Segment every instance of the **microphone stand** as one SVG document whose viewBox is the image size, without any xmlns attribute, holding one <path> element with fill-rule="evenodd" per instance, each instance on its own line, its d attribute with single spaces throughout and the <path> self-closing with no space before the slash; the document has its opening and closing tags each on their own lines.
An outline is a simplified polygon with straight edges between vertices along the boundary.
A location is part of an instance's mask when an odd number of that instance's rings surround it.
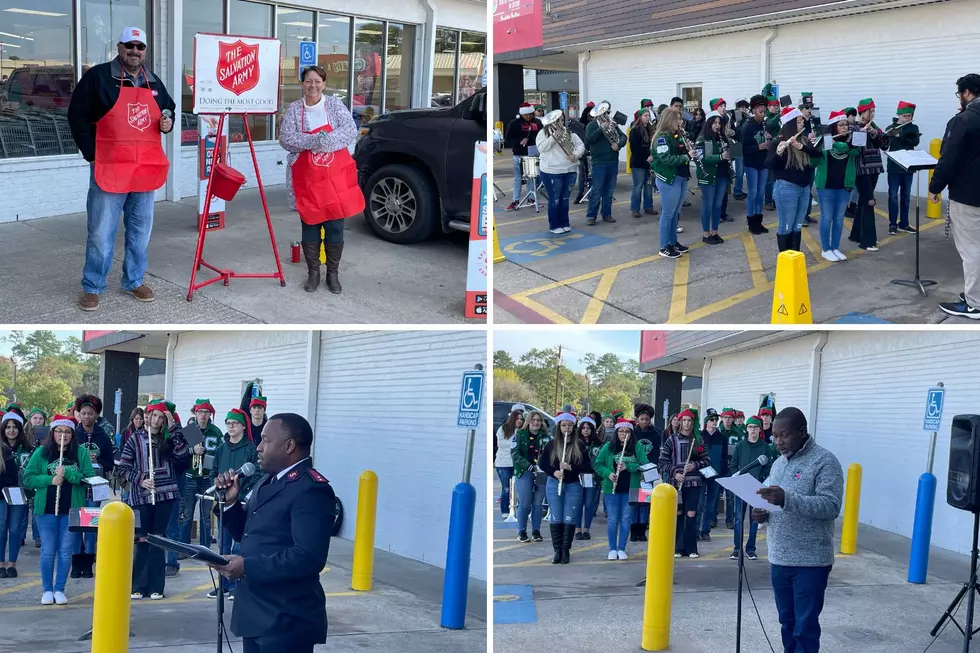
<svg viewBox="0 0 980 653">
<path fill-rule="evenodd" d="M 223 618 L 224 614 L 224 590 L 222 585 L 225 578 L 218 573 L 218 583 L 216 595 L 217 625 L 217 653 L 222 653 L 224 626 Z M 217 523 L 218 531 L 219 553 L 223 555 L 223 522 L 225 490 L 216 490 L 215 494 L 218 501 L 218 512 Z"/>
</svg>

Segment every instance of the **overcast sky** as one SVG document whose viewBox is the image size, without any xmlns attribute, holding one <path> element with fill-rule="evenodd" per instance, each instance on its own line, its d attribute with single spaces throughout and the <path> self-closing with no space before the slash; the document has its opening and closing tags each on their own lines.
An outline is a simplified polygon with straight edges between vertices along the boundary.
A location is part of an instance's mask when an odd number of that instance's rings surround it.
<svg viewBox="0 0 980 653">
<path fill-rule="evenodd" d="M 12 344 L 6 340 L 11 334 L 11 330 L 0 330 L 0 356 L 10 356 Z M 82 338 L 82 331 L 78 331 L 58 330 L 53 332 L 59 341 L 65 341 L 70 337 L 74 336 L 81 340 Z M 23 330 L 25 336 L 33 330 Z"/>
<path fill-rule="evenodd" d="M 536 348 L 540 349 L 559 345 L 563 345 L 563 358 L 569 368 L 576 372 L 584 373 L 585 368 L 580 360 L 588 353 L 594 353 L 597 357 L 610 352 L 622 359 L 639 359 L 640 332 L 633 330 L 620 331 L 568 329 L 555 328 L 547 330 L 494 330 L 493 335 L 493 349 L 507 351 L 516 362 L 527 351 Z"/>
</svg>

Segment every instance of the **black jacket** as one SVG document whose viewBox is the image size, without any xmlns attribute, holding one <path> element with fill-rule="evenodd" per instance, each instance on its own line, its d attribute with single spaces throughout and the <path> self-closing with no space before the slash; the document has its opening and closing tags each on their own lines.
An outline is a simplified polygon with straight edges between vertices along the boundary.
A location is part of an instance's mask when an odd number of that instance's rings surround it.
<svg viewBox="0 0 980 653">
<path fill-rule="evenodd" d="M 324 593 L 319 576 L 326 563 L 335 519 L 335 495 L 328 481 L 312 468 L 312 460 L 306 459 L 280 480 L 266 476 L 256 484 L 244 507 L 238 502 L 224 513 L 224 525 L 234 539 L 241 542 L 240 555 L 244 558 L 245 574 L 237 586 L 231 625 L 232 632 L 241 637 L 258 638 L 288 631 L 297 637 L 320 643 L 326 642 L 327 622 Z"/>
<path fill-rule="evenodd" d="M 950 200 L 975 207 L 980 207 L 980 99 L 975 99 L 962 112 L 955 116 L 948 122 L 942 144 L 941 155 L 929 186 L 929 192 L 939 195 L 948 185 Z"/>
<path fill-rule="evenodd" d="M 0 490 L 7 487 L 17 487 L 19 484 L 19 467 L 16 458 L 6 444 L 0 444 L 0 454 L 3 458 L 4 468 L 2 473 L 0 473 Z M 2 494 L 0 500 L 3 500 Z"/>
<path fill-rule="evenodd" d="M 766 162 L 767 154 L 765 134 L 765 123 L 757 121 L 753 118 L 749 118 L 744 125 L 742 129 L 741 140 L 743 147 L 743 158 L 745 167 L 761 170 L 766 169 Z"/>
<path fill-rule="evenodd" d="M 767 159 L 767 167 L 772 170 L 774 179 L 787 181 L 801 187 L 806 188 L 810 186 L 813 169 L 809 162 L 809 157 L 806 158 L 806 164 L 803 170 L 787 167 L 790 145 L 780 156 L 776 151 L 778 147 L 779 141 L 774 139 L 770 146 Z M 822 153 L 808 141 L 804 139 L 802 152 L 810 156 L 818 156 Z"/>
<path fill-rule="evenodd" d="M 643 136 L 643 130 L 635 126 L 630 129 L 628 140 L 630 147 L 630 166 L 634 168 L 650 168 L 650 163 L 648 160 L 651 154 L 651 141 L 644 141 Z M 653 130 L 651 128 L 651 140 Z"/>
<path fill-rule="evenodd" d="M 646 430 L 636 426 L 633 431 L 633 436 L 638 446 L 642 446 L 646 454 L 649 461 L 654 462 L 662 446 L 664 438 L 663 432 L 652 423 Z"/>
<path fill-rule="evenodd" d="M 96 128 L 95 123 L 106 115 L 115 104 L 119 97 L 120 79 L 123 75 L 122 65 L 118 57 L 109 62 L 94 66 L 82 76 L 74 91 L 69 105 L 67 118 L 74 141 L 86 161 L 93 162 L 95 158 Z M 147 70 L 145 84 L 140 88 L 149 88 L 155 98 L 160 110 L 176 111 L 176 105 L 161 80 Z M 127 74 L 122 84 L 132 87 L 136 85 Z M 173 118 L 175 126 L 179 124 L 180 116 L 175 114 Z"/>
<path fill-rule="evenodd" d="M 571 463 L 571 458 L 570 452 L 566 452 L 568 462 L 572 464 L 572 468 L 566 475 L 564 483 L 579 483 L 579 475 L 592 472 L 592 466 L 588 452 L 583 443 L 579 442 L 579 446 L 581 458 L 578 465 Z M 558 471 L 558 467 L 552 466 L 551 461 L 551 452 L 553 447 L 558 447 L 559 456 L 561 453 L 561 445 L 557 437 L 549 442 L 544 448 L 538 459 L 538 464 L 541 470 L 549 477 L 553 478 L 556 471 Z"/>
<path fill-rule="evenodd" d="M 528 156 L 528 147 L 535 145 L 536 139 L 543 128 L 541 121 L 537 118 L 527 121 L 519 115 L 508 124 L 505 135 L 505 144 L 512 149 L 514 155 L 519 156 Z M 521 145 L 520 141 L 526 138 L 528 143 Z"/>
<path fill-rule="evenodd" d="M 81 423 L 76 426 L 74 439 L 83 447 L 88 448 L 96 453 L 96 463 L 102 467 L 102 476 L 108 476 L 114 467 L 114 458 L 115 448 L 111 439 L 100 426 L 97 421 L 90 436 L 86 433 Z"/>
<path fill-rule="evenodd" d="M 568 131 L 578 136 L 585 146 L 587 154 L 590 148 L 586 142 L 586 124 L 579 120 L 570 120 L 567 126 Z"/>
<path fill-rule="evenodd" d="M 893 152 L 898 151 L 913 150 L 919 145 L 921 138 L 919 127 L 912 123 L 908 123 L 898 130 L 892 131 L 892 135 L 889 142 L 889 151 Z M 886 170 L 890 174 L 906 174 L 905 170 L 890 158 L 888 158 Z"/>
</svg>

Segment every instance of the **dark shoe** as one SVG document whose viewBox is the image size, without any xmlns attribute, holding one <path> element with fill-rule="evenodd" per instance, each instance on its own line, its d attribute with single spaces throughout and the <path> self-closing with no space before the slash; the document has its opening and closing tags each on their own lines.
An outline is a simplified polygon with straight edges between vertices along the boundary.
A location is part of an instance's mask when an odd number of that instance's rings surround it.
<svg viewBox="0 0 980 653">
<path fill-rule="evenodd" d="M 712 538 L 711 539 L 710 533 L 702 533 L 699 539 L 702 541 L 709 542 L 710 542 Z"/>
<path fill-rule="evenodd" d="M 633 218 L 641 218 L 642 215 L 640 211 L 632 211 L 631 214 Z"/>
<path fill-rule="evenodd" d="M 903 226 L 899 225 L 898 230 L 902 232 L 914 234 L 918 231 L 916 228 L 909 225 Z"/>
<path fill-rule="evenodd" d="M 610 223 L 614 223 L 617 221 L 611 216 L 607 216 L 602 218 L 603 223 L 604 222 Z"/>
<path fill-rule="evenodd" d="M 726 528 L 730 530 L 734 530 L 734 526 L 733 522 L 726 522 Z"/>
<path fill-rule="evenodd" d="M 646 534 L 648 524 L 638 524 L 638 540 L 641 542 L 649 541 Z"/>
<path fill-rule="evenodd" d="M 342 288 L 339 279 L 339 265 L 343 255 L 344 243 L 338 243 L 336 244 L 325 244 L 326 258 L 326 278 L 325 285 L 332 294 L 341 294 Z"/>
<path fill-rule="evenodd" d="M 176 577 L 179 571 L 179 567 L 167 566 L 165 570 L 165 577 L 171 578 L 172 577 Z"/>
<path fill-rule="evenodd" d="M 534 542 L 542 542 L 543 538 L 539 530 L 532 530 L 532 538 Z"/>
<path fill-rule="evenodd" d="M 650 208 L 643 209 L 645 214 L 654 216 L 658 215 L 658 211 L 652 207 Z"/>
<path fill-rule="evenodd" d="M 747 194 L 743 193 L 737 193 L 733 195 L 733 198 L 738 201 L 743 201 L 747 198 Z"/>
<path fill-rule="evenodd" d="M 761 233 L 769 233 L 769 229 L 763 225 L 764 215 L 762 214 L 757 214 L 757 220 L 758 228 Z"/>
<path fill-rule="evenodd" d="M 750 233 L 754 235 L 760 235 L 764 232 L 760 229 L 761 225 L 755 215 L 750 215 L 746 217 L 747 227 Z"/>
<path fill-rule="evenodd" d="M 0 578 L 7 578 L 8 576 L 8 570 L 5 568 L 0 568 Z"/>
<path fill-rule="evenodd" d="M 966 299 L 965 294 L 964 292 L 960 292 L 958 296 L 960 302 L 965 303 L 966 303 Z"/>
<path fill-rule="evenodd" d="M 776 209 L 774 202 L 769 202 L 771 203 L 766 203 L 764 207 L 766 211 L 775 211 Z"/>
<path fill-rule="evenodd" d="M 582 539 L 585 540 L 591 540 L 591 536 L 588 530 L 587 530 L 582 533 Z"/>
<path fill-rule="evenodd" d="M 683 254 L 688 252 L 690 248 L 675 241 L 673 244 L 674 249 L 679 253 Z"/>
<path fill-rule="evenodd" d="M 563 553 L 564 523 L 552 523 L 549 524 L 554 553 L 552 561 L 552 564 L 558 564 L 562 561 Z"/>
<path fill-rule="evenodd" d="M 570 560 L 570 550 L 574 540 L 575 528 L 575 524 L 564 524 L 564 536 L 561 560 L 561 564 L 568 564 Z"/>
<path fill-rule="evenodd" d="M 790 234 L 777 234 L 777 241 L 778 251 L 781 252 L 787 251 L 791 249 Z"/>
<path fill-rule="evenodd" d="M 510 212 L 516 211 L 518 209 L 517 202 L 511 202 L 505 209 L 505 211 Z"/>
<path fill-rule="evenodd" d="M 35 541 L 34 539 L 34 544 L 35 548 L 40 548 L 41 544 L 40 539 L 36 539 Z"/>
<path fill-rule="evenodd" d="M 77 554 L 73 554 L 71 558 L 71 563 L 70 578 L 76 579 L 81 578 L 81 555 Z"/>
<path fill-rule="evenodd" d="M 150 303 L 154 301 L 155 297 L 153 291 L 147 286 L 144 283 L 135 289 L 126 291 L 134 296 L 138 301 Z"/>
<path fill-rule="evenodd" d="M 688 200 L 684 200 L 682 204 L 682 207 L 686 208 L 691 206 L 692 205 L 690 201 Z"/>
<path fill-rule="evenodd" d="M 702 243 L 709 245 L 712 245 L 717 244 L 714 240 L 714 236 L 703 236 L 702 239 Z"/>
<path fill-rule="evenodd" d="M 947 303 L 940 303 L 939 308 L 949 315 L 964 317 L 975 320 L 980 319 L 980 310 L 977 309 L 970 306 L 965 302 Z"/>
<path fill-rule="evenodd" d="M 587 226 L 595 226 L 596 224 L 596 219 L 594 218 L 587 218 Z"/>
<path fill-rule="evenodd" d="M 302 242 L 301 244 L 308 270 L 308 278 L 304 285 L 305 292 L 315 292 L 320 283 L 320 241 L 316 242 Z"/>
<path fill-rule="evenodd" d="M 7 578 L 16 578 L 18 577 L 18 573 L 16 568 L 11 567 L 11 568 L 6 569 L 6 574 Z"/>
<path fill-rule="evenodd" d="M 527 534 L 526 530 L 521 530 L 519 533 L 518 537 L 518 541 L 522 543 L 526 543 L 530 541 L 530 539 Z"/>
<path fill-rule="evenodd" d="M 729 223 L 734 222 L 734 218 L 726 214 L 726 215 L 721 216 L 721 218 L 720 218 L 722 222 L 727 222 Z"/>
<path fill-rule="evenodd" d="M 93 578 L 93 568 L 95 556 L 90 554 L 83 554 L 81 562 L 81 578 Z"/>
<path fill-rule="evenodd" d="M 802 252 L 801 247 L 802 232 L 797 231 L 790 234 L 790 240 L 791 248 L 795 251 Z"/>
<path fill-rule="evenodd" d="M 721 235 L 716 233 L 710 238 L 713 238 L 716 245 L 717 244 L 724 244 L 724 239 L 720 236 Z"/>
<path fill-rule="evenodd" d="M 750 560 L 757 560 L 758 558 L 755 552 L 748 552 L 750 553 L 746 553 L 746 557 Z"/>
<path fill-rule="evenodd" d="M 84 311 L 94 311 L 98 309 L 100 304 L 100 297 L 98 294 L 88 293 L 83 293 L 79 300 L 79 308 Z"/>
<path fill-rule="evenodd" d="M 739 556 L 739 550 L 738 552 L 737 550 L 732 552 L 732 553 L 729 557 L 730 560 L 738 560 Z"/>
<path fill-rule="evenodd" d="M 581 204 L 583 197 L 584 196 L 580 195 L 572 202 L 576 205 Z"/>
<path fill-rule="evenodd" d="M 680 257 L 680 253 L 675 250 L 670 244 L 668 246 L 658 251 L 661 257 L 670 258 L 674 259 Z"/>
<path fill-rule="evenodd" d="M 811 224 L 815 224 L 817 221 L 812 218 L 808 213 L 805 217 L 804 222 L 804 226 Z"/>
<path fill-rule="evenodd" d="M 639 537 L 637 531 L 637 524 L 630 524 L 630 542 L 639 542 Z"/>
<path fill-rule="evenodd" d="M 897 235 L 898 231 L 898 227 L 894 225 L 890 225 L 888 229 L 888 234 L 891 235 Z"/>
<path fill-rule="evenodd" d="M 575 540 L 582 540 L 584 534 L 579 532 L 576 532 L 575 536 Z"/>
</svg>

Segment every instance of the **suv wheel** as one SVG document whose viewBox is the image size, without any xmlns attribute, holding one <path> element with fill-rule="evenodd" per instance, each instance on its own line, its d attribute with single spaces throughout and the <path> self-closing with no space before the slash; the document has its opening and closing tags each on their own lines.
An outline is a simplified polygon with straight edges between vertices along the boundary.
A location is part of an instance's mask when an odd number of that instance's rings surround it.
<svg viewBox="0 0 980 653">
<path fill-rule="evenodd" d="M 438 198 L 434 187 L 425 175 L 413 166 L 401 164 L 383 166 L 370 176 L 365 187 L 366 208 L 365 213 L 369 226 L 376 235 L 387 241 L 399 244 L 410 244 L 423 241 L 432 234 L 437 224 Z"/>
</svg>

